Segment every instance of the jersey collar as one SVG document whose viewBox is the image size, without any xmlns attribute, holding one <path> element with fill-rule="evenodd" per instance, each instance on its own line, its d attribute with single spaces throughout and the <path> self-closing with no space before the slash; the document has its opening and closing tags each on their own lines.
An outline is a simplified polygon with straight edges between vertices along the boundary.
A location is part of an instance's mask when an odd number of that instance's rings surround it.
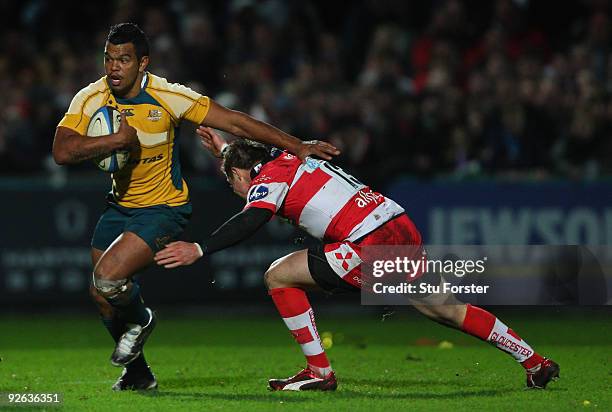
<svg viewBox="0 0 612 412">
<path fill-rule="evenodd" d="M 146 88 L 146 86 L 148 82 L 148 72 L 144 72 L 144 74 L 141 83 L 141 90 Z"/>
<path fill-rule="evenodd" d="M 145 89 L 148 84 L 149 77 L 148 72 L 144 72 L 143 77 L 141 81 L 141 89 L 139 93 L 139 94 Z M 110 85 L 109 87 L 108 84 L 108 76 L 106 76 L 106 79 L 107 85 L 109 88 L 110 90 Z M 111 88 L 111 92 L 112 94 L 112 90 Z"/>
<path fill-rule="evenodd" d="M 266 162 L 260 162 L 254 166 L 251 170 L 250 172 L 250 176 L 252 180 L 260 173 L 263 166 Z"/>
<path fill-rule="evenodd" d="M 138 95 L 133 98 L 129 99 L 124 99 L 116 97 L 117 104 L 131 105 L 140 104 L 149 104 L 162 107 L 160 103 L 146 91 L 146 87 L 148 86 L 149 76 L 146 71 L 141 83 L 141 88 Z"/>
<path fill-rule="evenodd" d="M 258 163 L 251 169 L 250 174 L 251 179 L 255 179 L 255 178 L 261 171 L 261 170 L 265 164 L 272 160 L 276 159 L 278 157 L 283 153 L 280 149 L 273 147 L 270 152 L 270 154 L 269 158 L 262 161 Z"/>
</svg>

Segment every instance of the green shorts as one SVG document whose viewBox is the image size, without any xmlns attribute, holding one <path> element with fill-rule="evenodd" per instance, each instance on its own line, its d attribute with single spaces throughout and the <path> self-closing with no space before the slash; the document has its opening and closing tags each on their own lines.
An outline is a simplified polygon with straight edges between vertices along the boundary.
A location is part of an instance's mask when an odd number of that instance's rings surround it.
<svg viewBox="0 0 612 412">
<path fill-rule="evenodd" d="M 92 239 L 91 247 L 101 250 L 106 250 L 119 235 L 127 231 L 135 233 L 147 243 L 153 252 L 157 252 L 167 244 L 181 235 L 191 216 L 192 210 L 191 204 L 173 207 L 162 205 L 140 208 L 130 208 L 121 206 L 113 202 L 108 202 L 107 207 L 97 223 Z"/>
</svg>

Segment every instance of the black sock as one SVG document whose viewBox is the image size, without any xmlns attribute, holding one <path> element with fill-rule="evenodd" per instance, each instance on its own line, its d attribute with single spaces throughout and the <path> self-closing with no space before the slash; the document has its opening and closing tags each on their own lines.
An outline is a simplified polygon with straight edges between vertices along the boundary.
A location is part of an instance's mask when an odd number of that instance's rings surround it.
<svg viewBox="0 0 612 412">
<path fill-rule="evenodd" d="M 127 304 L 118 302 L 118 299 L 108 299 L 109 303 L 117 310 L 121 318 L 127 323 L 137 324 L 144 326 L 149 322 L 150 318 L 149 312 L 147 311 L 140 293 L 140 288 L 137 282 L 133 282 Z"/>
<path fill-rule="evenodd" d="M 100 317 L 104 325 L 109 332 L 116 344 L 122 335 L 126 330 L 125 322 L 115 315 L 114 317 L 110 318 Z M 148 366 L 144 356 L 144 352 L 142 352 L 135 360 L 128 364 L 126 368 L 129 370 L 148 370 Z"/>
</svg>

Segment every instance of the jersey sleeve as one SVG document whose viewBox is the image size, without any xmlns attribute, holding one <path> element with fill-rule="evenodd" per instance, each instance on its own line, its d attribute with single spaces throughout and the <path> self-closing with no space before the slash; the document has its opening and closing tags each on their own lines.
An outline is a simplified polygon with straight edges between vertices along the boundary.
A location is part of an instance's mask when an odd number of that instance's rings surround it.
<svg viewBox="0 0 612 412">
<path fill-rule="evenodd" d="M 153 91 L 165 104 L 176 121 L 185 120 L 198 124 L 202 123 L 206 116 L 210 107 L 210 101 L 209 97 L 201 95 L 188 87 L 177 83 L 168 83 L 165 79 L 159 78 L 159 82 L 151 87 Z"/>
<path fill-rule="evenodd" d="M 81 135 L 85 135 L 90 121 L 91 117 L 99 107 L 103 106 L 103 102 L 105 97 L 103 90 L 99 90 L 96 86 L 96 84 L 91 84 L 77 93 L 72 100 L 67 112 L 61 120 L 58 125 L 73 130 Z"/>
<path fill-rule="evenodd" d="M 266 209 L 275 214 L 282 206 L 287 194 L 296 169 L 293 155 L 287 158 L 286 154 L 280 158 L 270 162 L 263 167 L 260 173 L 252 182 L 247 195 L 247 203 L 244 210 L 253 207 Z"/>
</svg>

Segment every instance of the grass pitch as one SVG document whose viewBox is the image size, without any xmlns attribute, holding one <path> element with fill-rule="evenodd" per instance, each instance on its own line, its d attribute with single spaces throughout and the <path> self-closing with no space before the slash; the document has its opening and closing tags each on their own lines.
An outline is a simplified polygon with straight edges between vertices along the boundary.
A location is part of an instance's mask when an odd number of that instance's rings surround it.
<svg viewBox="0 0 612 412">
<path fill-rule="evenodd" d="M 383 322 L 364 313 L 363 318 L 330 317 L 321 312 L 318 321 L 319 331 L 330 345 L 328 354 L 339 379 L 339 390 L 334 393 L 289 393 L 267 392 L 267 378 L 292 376 L 304 363 L 300 350 L 293 341 L 281 320 L 271 312 L 269 316 L 220 318 L 211 314 L 200 316 L 177 316 L 158 311 L 159 322 L 146 347 L 147 358 L 158 378 L 159 390 L 153 393 L 111 392 L 110 387 L 121 372 L 107 361 L 113 348 L 111 340 L 93 313 L 87 317 L 48 316 L 28 317 L 0 316 L 0 392 L 59 392 L 64 395 L 61 410 L 90 411 L 189 411 L 201 410 L 254 411 L 274 410 L 297 411 L 391 411 L 404 410 L 427 411 L 471 411 L 478 410 L 517 411 L 612 410 L 612 324 L 609 309 L 581 312 L 565 309 L 543 314 L 537 308 L 530 311 L 514 309 L 501 312 L 499 316 L 541 353 L 551 357 L 561 364 L 561 379 L 544 391 L 524 391 L 524 371 L 514 360 L 494 348 L 471 337 L 438 325 L 410 312 L 401 313 Z M 26 406 L 0 406 L 0 409 L 25 410 Z M 58 410 L 57 407 L 42 406 L 37 409 Z"/>
</svg>

